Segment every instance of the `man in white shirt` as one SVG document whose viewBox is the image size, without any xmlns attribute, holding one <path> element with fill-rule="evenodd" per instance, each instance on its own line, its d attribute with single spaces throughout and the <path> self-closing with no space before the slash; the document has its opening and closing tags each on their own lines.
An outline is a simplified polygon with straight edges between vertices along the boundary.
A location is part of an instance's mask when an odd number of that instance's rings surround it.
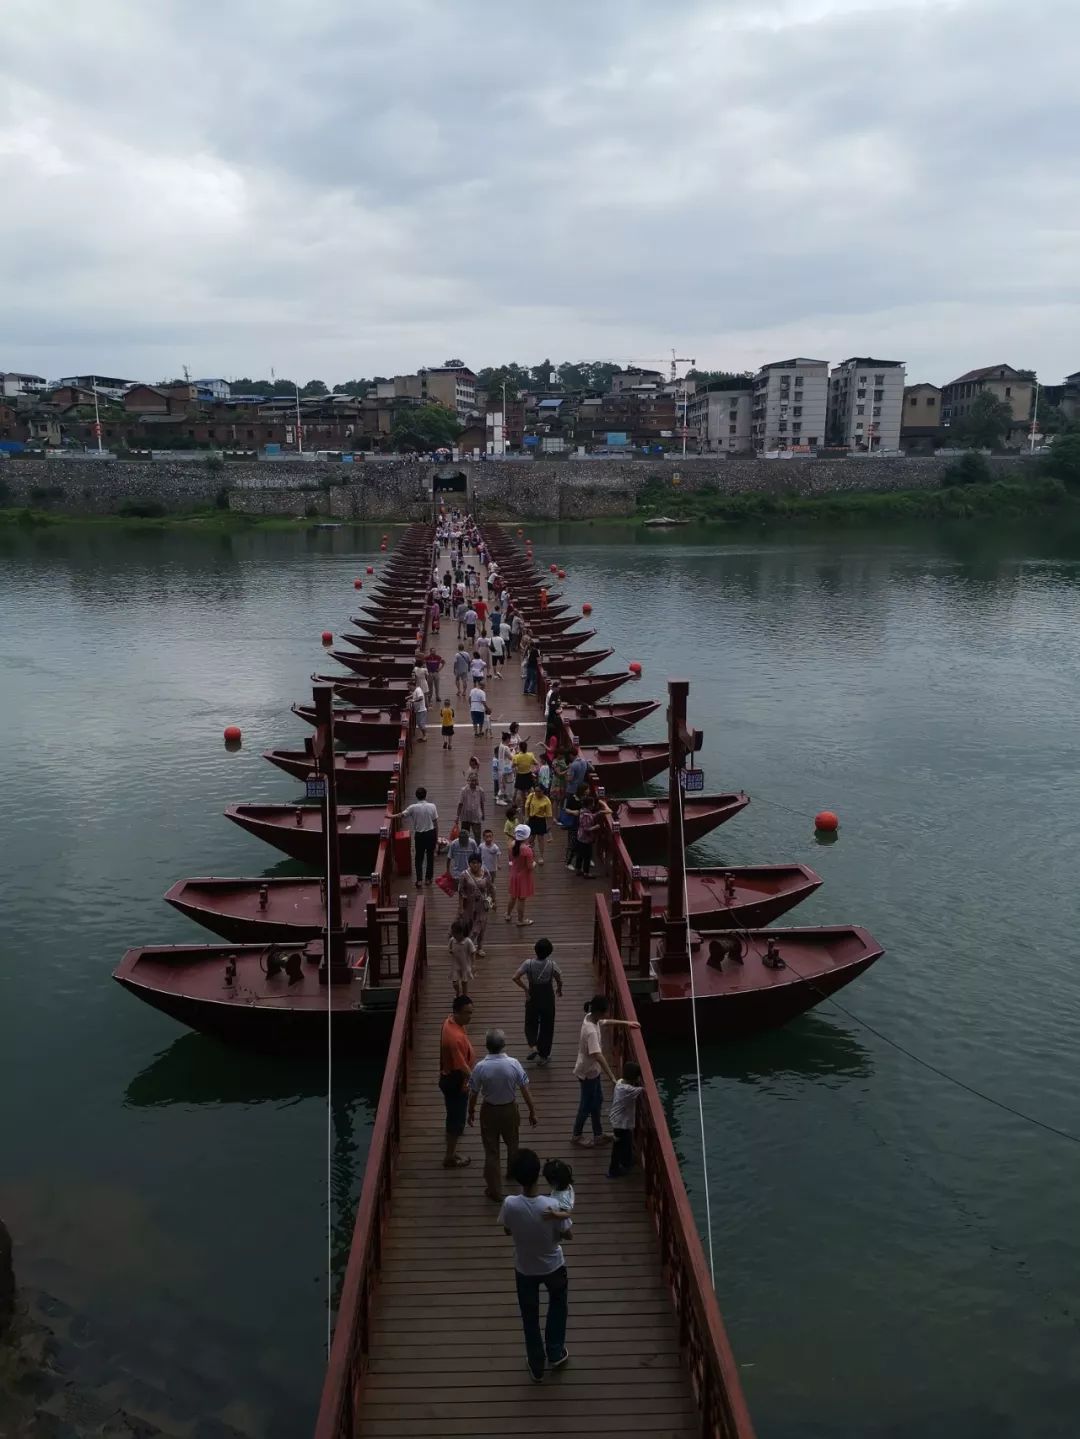
<svg viewBox="0 0 1080 1439">
<path fill-rule="evenodd" d="M 503 1202 L 498 1221 L 513 1240 L 516 1286 L 525 1339 L 529 1371 L 534 1382 L 542 1382 L 546 1365 L 556 1369 L 568 1360 L 565 1344 L 568 1301 L 568 1279 L 562 1247 L 559 1243 L 560 1219 L 570 1216 L 552 1196 L 536 1193 L 542 1167 L 538 1155 L 532 1149 L 520 1149 L 510 1164 L 510 1176 L 521 1185 L 521 1196 L 510 1196 Z M 548 1290 L 548 1307 L 544 1335 L 539 1328 L 539 1292 L 542 1285 Z"/>
<path fill-rule="evenodd" d="M 492 666 L 492 679 L 502 679 L 501 668 L 506 650 L 506 640 L 501 632 L 492 635 L 490 639 L 490 650 Z"/>
<path fill-rule="evenodd" d="M 426 742 L 427 706 L 427 697 L 421 685 L 417 684 L 411 696 L 410 705 L 414 715 L 417 736 L 420 741 Z"/>
<path fill-rule="evenodd" d="M 483 1100 L 480 1115 L 480 1129 L 485 1158 L 484 1167 L 485 1195 L 497 1203 L 503 1200 L 499 1144 L 501 1140 L 507 1148 L 507 1167 L 518 1150 L 519 1120 L 517 1097 L 520 1093 L 526 1104 L 530 1125 L 535 1127 L 537 1119 L 529 1087 L 529 1077 L 520 1062 L 505 1053 L 506 1038 L 502 1029 L 490 1029 L 485 1038 L 487 1054 L 473 1069 L 469 1083 L 470 1091 L 468 1125 L 473 1126 L 478 1101 Z"/>
<path fill-rule="evenodd" d="M 422 871 L 426 867 L 426 883 L 430 886 L 433 882 L 434 861 L 438 838 L 438 812 L 434 803 L 427 800 L 427 789 L 420 786 L 415 792 L 415 802 L 399 813 L 394 815 L 394 819 L 404 819 L 414 835 L 416 887 L 421 888 L 424 878 Z"/>
</svg>

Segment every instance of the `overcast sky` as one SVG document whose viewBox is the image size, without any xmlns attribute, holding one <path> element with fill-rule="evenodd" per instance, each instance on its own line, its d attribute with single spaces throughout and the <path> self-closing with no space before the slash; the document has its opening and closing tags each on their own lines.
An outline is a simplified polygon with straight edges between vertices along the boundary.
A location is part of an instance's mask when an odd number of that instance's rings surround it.
<svg viewBox="0 0 1080 1439">
<path fill-rule="evenodd" d="M 194 375 L 280 375 L 333 382 L 461 358 L 471 365 L 606 358 L 624 363 L 678 353 L 705 367 L 747 368 L 797 352 L 836 361 L 854 353 L 907 360 L 911 380 L 944 381 L 972 366 L 1007 361 L 1053 383 L 1080 366 L 1080 0 L 550 0 L 538 7 L 497 0 L 307 0 L 93 0 L 3 0 L 0 22 L 0 368 L 160 379 L 188 365 Z"/>
</svg>

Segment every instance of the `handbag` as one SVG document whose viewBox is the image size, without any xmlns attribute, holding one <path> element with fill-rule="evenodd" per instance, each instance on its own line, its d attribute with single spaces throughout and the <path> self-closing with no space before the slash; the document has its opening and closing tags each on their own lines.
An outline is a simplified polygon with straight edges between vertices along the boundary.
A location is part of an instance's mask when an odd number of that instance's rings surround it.
<svg viewBox="0 0 1080 1439">
<path fill-rule="evenodd" d="M 436 885 L 446 896 L 453 896 L 456 892 L 457 886 L 453 878 L 448 872 L 445 872 L 434 881 Z"/>
</svg>

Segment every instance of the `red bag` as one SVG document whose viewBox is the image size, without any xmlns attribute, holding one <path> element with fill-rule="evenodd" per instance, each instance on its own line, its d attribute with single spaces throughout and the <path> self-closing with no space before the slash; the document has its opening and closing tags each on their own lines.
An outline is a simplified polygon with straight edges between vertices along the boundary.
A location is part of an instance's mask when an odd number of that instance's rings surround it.
<svg viewBox="0 0 1080 1439">
<path fill-rule="evenodd" d="M 447 896 L 452 896 L 456 893 L 457 885 L 450 873 L 445 872 L 435 880 L 435 885 L 441 889 Z"/>
</svg>

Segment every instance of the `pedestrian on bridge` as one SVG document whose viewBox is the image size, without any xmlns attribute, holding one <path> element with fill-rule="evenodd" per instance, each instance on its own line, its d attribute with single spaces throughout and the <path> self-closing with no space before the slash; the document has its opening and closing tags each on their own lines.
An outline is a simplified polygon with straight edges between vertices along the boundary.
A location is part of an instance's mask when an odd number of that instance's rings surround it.
<svg viewBox="0 0 1080 1439">
<path fill-rule="evenodd" d="M 524 1021 L 525 1035 L 531 1051 L 526 1055 L 526 1062 L 537 1060 L 541 1067 L 546 1067 L 550 1061 L 556 1014 L 556 997 L 562 998 L 563 977 L 557 964 L 552 957 L 554 947 L 548 938 L 542 938 L 534 945 L 534 957 L 523 962 L 512 977 L 512 982 L 524 991 L 526 997 Z"/>
<path fill-rule="evenodd" d="M 535 1127 L 538 1121 L 530 1092 L 528 1075 L 519 1061 L 505 1053 L 506 1039 L 502 1029 L 490 1029 L 485 1038 L 486 1055 L 473 1069 L 469 1082 L 468 1125 L 473 1126 L 478 1102 L 483 1101 L 480 1112 L 480 1129 L 485 1158 L 484 1171 L 486 1197 L 496 1202 L 502 1202 L 502 1166 L 500 1160 L 500 1141 L 507 1152 L 507 1177 L 510 1177 L 510 1165 L 518 1150 L 520 1118 L 516 1096 L 520 1093 L 526 1105 L 530 1125 Z"/>
<path fill-rule="evenodd" d="M 474 1050 L 466 1032 L 473 1013 L 473 1000 L 465 993 L 454 996 L 451 1014 L 443 1022 L 440 1038 L 440 1070 L 439 1087 L 444 1098 L 446 1113 L 446 1145 L 443 1168 L 462 1168 L 470 1164 L 470 1159 L 456 1155 L 457 1145 L 465 1128 L 468 1103 L 468 1083 L 475 1061 Z"/>
<path fill-rule="evenodd" d="M 510 1167 L 511 1176 L 521 1187 L 521 1195 L 508 1197 L 503 1203 L 498 1220 L 513 1241 L 516 1287 L 526 1346 L 528 1368 L 533 1382 L 542 1383 L 546 1366 L 554 1369 L 565 1363 L 569 1355 L 565 1345 L 568 1308 L 568 1277 L 560 1237 L 563 1221 L 570 1218 L 570 1211 L 562 1208 L 557 1197 L 537 1193 L 542 1164 L 535 1150 L 520 1148 Z M 544 1334 L 540 1328 L 540 1286 L 548 1290 L 548 1306 Z"/>
</svg>

